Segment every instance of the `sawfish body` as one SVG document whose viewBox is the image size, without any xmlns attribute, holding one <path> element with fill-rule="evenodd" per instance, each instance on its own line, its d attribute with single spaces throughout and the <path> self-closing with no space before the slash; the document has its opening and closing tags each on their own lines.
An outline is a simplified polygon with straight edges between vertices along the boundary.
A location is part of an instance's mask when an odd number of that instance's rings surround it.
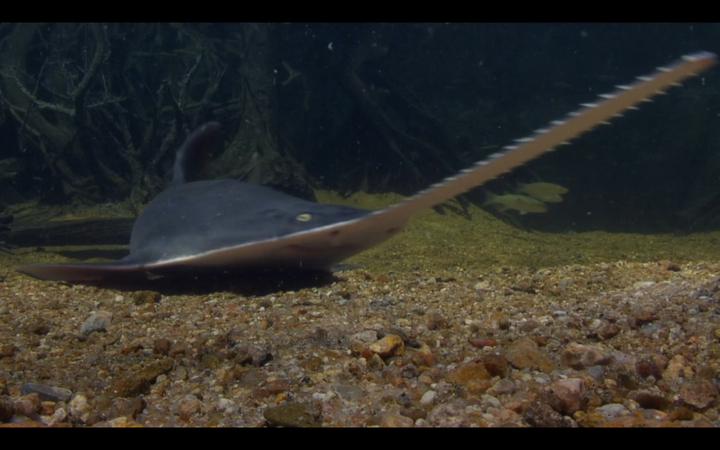
<svg viewBox="0 0 720 450">
<path fill-rule="evenodd" d="M 18 271 L 40 279 L 87 283 L 128 278 L 148 278 L 207 272 L 226 272 L 250 269 L 331 270 L 334 265 L 387 240 L 404 228 L 412 214 L 421 209 L 434 206 L 500 175 L 545 153 L 628 109 L 690 76 L 697 74 L 715 64 L 716 56 L 708 52 L 689 55 L 649 76 L 639 77 L 634 84 L 619 87 L 616 92 L 600 96 L 598 103 L 585 104 L 578 110 L 523 139 L 467 169 L 393 206 L 375 211 L 309 202 L 260 186 L 234 180 L 198 180 L 197 168 L 203 165 L 202 160 L 219 140 L 219 124 L 205 124 L 189 136 L 177 154 L 172 185 L 153 200 L 137 219 L 132 231 L 129 256 L 116 262 L 92 264 L 37 264 L 20 267 Z"/>
</svg>

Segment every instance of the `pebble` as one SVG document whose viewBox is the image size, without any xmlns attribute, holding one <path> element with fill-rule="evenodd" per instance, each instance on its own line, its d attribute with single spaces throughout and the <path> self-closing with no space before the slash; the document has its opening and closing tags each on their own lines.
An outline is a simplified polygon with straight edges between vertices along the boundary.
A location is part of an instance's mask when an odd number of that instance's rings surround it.
<svg viewBox="0 0 720 450">
<path fill-rule="evenodd" d="M 380 427 L 403 428 L 410 428 L 414 426 L 414 421 L 410 418 L 394 412 L 389 412 L 384 414 L 380 422 Z"/>
<path fill-rule="evenodd" d="M 153 353 L 158 355 L 165 356 L 169 354 L 171 346 L 171 342 L 165 338 L 158 338 L 153 343 Z"/>
<path fill-rule="evenodd" d="M 633 400 L 638 403 L 641 407 L 645 408 L 654 409 L 662 411 L 668 408 L 672 403 L 672 399 L 667 398 L 658 388 L 651 389 L 635 390 L 628 392 L 626 398 Z"/>
<path fill-rule="evenodd" d="M 151 304 L 155 303 L 160 302 L 161 298 L 161 294 L 159 292 L 151 291 L 137 291 L 132 294 L 133 302 L 136 305 Z"/>
<path fill-rule="evenodd" d="M 469 362 L 458 367 L 452 378 L 453 381 L 459 384 L 466 385 L 472 381 L 481 380 L 490 380 L 492 377 L 483 364 L 475 362 Z"/>
<path fill-rule="evenodd" d="M 563 365 L 579 370 L 592 366 L 599 365 L 609 365 L 612 361 L 612 357 L 601 348 L 596 346 L 589 346 L 578 344 L 571 344 L 563 350 L 561 357 L 561 361 Z"/>
<path fill-rule="evenodd" d="M 1 346 L 0 347 L 0 358 L 5 358 L 5 357 L 9 358 L 15 355 L 15 354 L 18 350 L 18 348 L 14 345 L 3 345 Z"/>
<path fill-rule="evenodd" d="M 465 401 L 458 400 L 451 403 L 439 405 L 430 411 L 426 419 L 428 425 L 435 427 L 468 427 L 472 425 L 481 425 L 480 421 L 476 418 L 471 419 L 468 415 Z"/>
<path fill-rule="evenodd" d="M 548 403 L 539 400 L 535 400 L 530 403 L 522 414 L 522 418 L 530 425 L 535 427 L 550 428 L 567 427 L 571 424 L 565 420 L 562 415 L 553 409 Z"/>
<path fill-rule="evenodd" d="M 669 271 L 680 271 L 681 269 L 680 265 L 674 262 L 667 260 L 660 260 L 658 262 L 663 269 Z"/>
<path fill-rule="evenodd" d="M 536 342 L 528 338 L 522 338 L 512 344 L 508 349 L 505 355 L 506 360 L 517 369 L 524 369 L 539 370 L 546 373 L 552 372 L 556 367 L 552 361 L 541 352 Z"/>
<path fill-rule="evenodd" d="M 498 395 L 508 394 L 508 395 L 513 393 L 515 387 L 513 381 L 509 379 L 501 379 L 496 383 L 492 387 L 492 392 Z"/>
<path fill-rule="evenodd" d="M 181 404 L 178 409 L 178 412 L 181 420 L 187 422 L 196 414 L 200 412 L 201 407 L 201 403 L 199 399 L 193 396 L 188 396 Z"/>
<path fill-rule="evenodd" d="M 480 338 L 470 338 L 469 341 L 472 345 L 478 348 L 492 347 L 496 347 L 497 342 L 495 339 L 482 337 Z"/>
<path fill-rule="evenodd" d="M 76 394 L 73 398 L 68 405 L 70 414 L 83 422 L 87 422 L 91 414 L 94 410 L 90 405 L 86 396 L 82 394 Z"/>
<path fill-rule="evenodd" d="M 344 399 L 350 401 L 359 401 L 363 396 L 363 390 L 360 386 L 344 385 L 335 385 L 335 391 Z"/>
<path fill-rule="evenodd" d="M 494 408 L 499 409 L 502 405 L 500 401 L 496 397 L 491 395 L 486 394 L 481 396 L 481 407 L 485 410 L 490 408 Z"/>
<path fill-rule="evenodd" d="M 34 419 L 38 417 L 42 407 L 41 401 L 37 393 L 33 393 L 22 396 L 14 402 L 14 406 L 15 414 L 23 415 L 23 416 Z"/>
<path fill-rule="evenodd" d="M 437 397 L 437 392 L 436 392 L 432 390 L 427 390 L 422 396 L 420 400 L 420 404 L 425 407 L 428 407 L 433 405 Z"/>
<path fill-rule="evenodd" d="M 56 426 L 62 423 L 66 422 L 68 415 L 64 408 L 57 408 L 54 412 L 50 418 L 47 422 L 47 426 Z"/>
<path fill-rule="evenodd" d="M 610 420 L 620 416 L 629 413 L 627 409 L 624 405 L 616 403 L 611 403 L 599 407 L 594 410 L 600 412 L 606 420 Z"/>
<path fill-rule="evenodd" d="M 373 330 L 365 330 L 351 335 L 349 339 L 350 349 L 357 354 L 361 352 L 362 350 L 378 340 L 377 331 Z"/>
<path fill-rule="evenodd" d="M 434 312 L 428 315 L 427 322 L 427 328 L 430 330 L 435 330 L 446 329 L 448 326 L 446 319 L 438 312 Z"/>
<path fill-rule="evenodd" d="M 26 395 L 32 393 L 37 393 L 41 401 L 68 402 L 72 396 L 71 390 L 41 384 L 31 383 L 26 383 L 21 386 L 20 395 Z"/>
<path fill-rule="evenodd" d="M 130 428 L 143 427 L 143 425 L 136 423 L 132 418 L 121 416 L 123 417 L 118 417 L 107 422 L 110 427 L 115 428 Z"/>
<path fill-rule="evenodd" d="M 636 371 L 638 375 L 645 379 L 652 376 L 657 380 L 662 379 L 662 372 L 653 359 L 644 359 L 637 362 L 636 367 Z"/>
<path fill-rule="evenodd" d="M 405 347 L 402 338 L 395 334 L 387 334 L 381 339 L 375 342 L 369 346 L 369 350 L 384 359 L 393 356 L 399 356 L 405 353 Z"/>
<path fill-rule="evenodd" d="M 107 328 L 110 324 L 112 319 L 112 313 L 105 311 L 99 311 L 91 314 L 82 324 L 80 330 L 82 334 L 89 334 L 93 332 L 106 332 Z"/>
<path fill-rule="evenodd" d="M 582 409 L 587 393 L 587 386 L 584 380 L 577 378 L 570 378 L 557 381 L 551 384 L 546 392 L 548 393 L 548 404 L 561 414 L 566 415 L 570 415 Z"/>
<path fill-rule="evenodd" d="M 2 397 L 0 400 L 0 423 L 9 421 L 12 417 L 14 412 L 12 399 L 8 397 Z"/>
<path fill-rule="evenodd" d="M 227 414 L 228 414 L 232 413 L 235 408 L 235 402 L 232 400 L 225 398 L 220 398 L 218 401 L 218 407 L 217 405 L 218 410 L 223 411 Z"/>
<path fill-rule="evenodd" d="M 482 362 L 484 366 L 492 377 L 497 376 L 503 378 L 507 377 L 509 365 L 506 359 L 498 355 L 491 354 L 483 357 Z"/>
<path fill-rule="evenodd" d="M 607 325 L 603 327 L 599 334 L 603 340 L 608 340 L 618 335 L 621 331 L 620 327 L 613 323 Z"/>
<path fill-rule="evenodd" d="M 435 360 L 431 349 L 427 344 L 423 344 L 416 352 L 414 352 L 411 358 L 413 363 L 418 367 L 433 367 L 435 363 Z"/>
<path fill-rule="evenodd" d="M 681 373 L 683 373 L 686 366 L 685 360 L 683 356 L 679 354 L 674 356 L 669 362 L 667 367 L 662 375 L 663 379 L 670 380 L 675 380 L 679 378 Z"/>
<path fill-rule="evenodd" d="M 268 408 L 264 411 L 263 416 L 271 425 L 287 427 L 313 427 L 319 425 L 320 416 L 313 405 L 293 402 L 289 402 L 278 406 Z"/>
<path fill-rule="evenodd" d="M 702 380 L 682 387 L 680 391 L 680 397 L 684 403 L 699 410 L 703 410 L 711 407 L 718 395 L 718 390 L 709 380 Z"/>
<path fill-rule="evenodd" d="M 114 396 L 121 397 L 134 397 L 146 393 L 159 375 L 169 373 L 172 369 L 174 365 L 174 360 L 170 358 L 165 359 L 151 364 L 126 376 L 115 379 L 110 383 L 109 393 Z"/>
</svg>

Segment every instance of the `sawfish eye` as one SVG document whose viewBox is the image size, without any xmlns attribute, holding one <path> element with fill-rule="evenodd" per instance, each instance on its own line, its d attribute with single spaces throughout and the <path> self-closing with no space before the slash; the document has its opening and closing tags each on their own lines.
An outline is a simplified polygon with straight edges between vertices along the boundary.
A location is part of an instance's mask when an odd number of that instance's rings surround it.
<svg viewBox="0 0 720 450">
<path fill-rule="evenodd" d="M 312 216 L 310 213 L 300 213 L 296 218 L 297 221 L 302 222 L 308 222 L 311 220 Z"/>
</svg>

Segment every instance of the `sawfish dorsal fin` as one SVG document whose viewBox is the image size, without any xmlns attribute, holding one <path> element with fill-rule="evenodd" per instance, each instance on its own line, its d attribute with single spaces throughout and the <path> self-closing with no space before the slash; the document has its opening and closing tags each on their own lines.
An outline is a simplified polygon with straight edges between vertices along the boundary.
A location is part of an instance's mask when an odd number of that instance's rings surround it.
<svg viewBox="0 0 720 450">
<path fill-rule="evenodd" d="M 668 67 L 659 67 L 656 73 L 646 76 L 637 77 L 638 81 L 632 84 L 618 86 L 614 93 L 601 95 L 597 103 L 581 104 L 582 108 L 569 114 L 565 119 L 551 122 L 547 128 L 536 130 L 531 136 L 517 140 L 515 145 L 506 146 L 503 150 L 449 178 L 426 189 L 407 199 L 387 208 L 374 213 L 390 223 L 399 223 L 418 210 L 434 206 L 530 161 L 600 124 L 604 123 L 628 109 L 636 109 L 635 105 L 648 99 L 687 78 L 705 70 L 717 62 L 716 54 L 701 52 L 685 56 Z"/>
<path fill-rule="evenodd" d="M 199 180 L 207 164 L 215 155 L 215 153 L 222 143 L 222 136 L 220 124 L 216 122 L 208 122 L 198 128 L 187 137 L 177 152 L 173 172 L 172 184 L 175 185 Z"/>
</svg>

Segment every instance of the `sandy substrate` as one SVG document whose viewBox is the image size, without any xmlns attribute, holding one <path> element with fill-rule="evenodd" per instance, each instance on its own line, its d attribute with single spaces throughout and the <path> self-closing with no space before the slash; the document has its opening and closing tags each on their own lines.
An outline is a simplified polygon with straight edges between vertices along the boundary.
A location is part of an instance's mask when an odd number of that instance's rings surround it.
<svg viewBox="0 0 720 450">
<path fill-rule="evenodd" d="M 243 288 L 199 289 L 184 294 L 172 290 L 128 291 L 36 281 L 11 270 L 22 263 L 64 259 L 53 253 L 22 249 L 0 256 L 0 426 L 418 426 L 716 426 L 720 424 L 718 390 L 720 367 L 720 267 L 716 233 L 682 236 L 650 236 L 601 233 L 559 234 L 521 232 L 472 207 L 472 219 L 429 211 L 416 218 L 401 236 L 350 261 L 360 266 L 314 285 L 279 287 L 257 294 Z"/>
</svg>

